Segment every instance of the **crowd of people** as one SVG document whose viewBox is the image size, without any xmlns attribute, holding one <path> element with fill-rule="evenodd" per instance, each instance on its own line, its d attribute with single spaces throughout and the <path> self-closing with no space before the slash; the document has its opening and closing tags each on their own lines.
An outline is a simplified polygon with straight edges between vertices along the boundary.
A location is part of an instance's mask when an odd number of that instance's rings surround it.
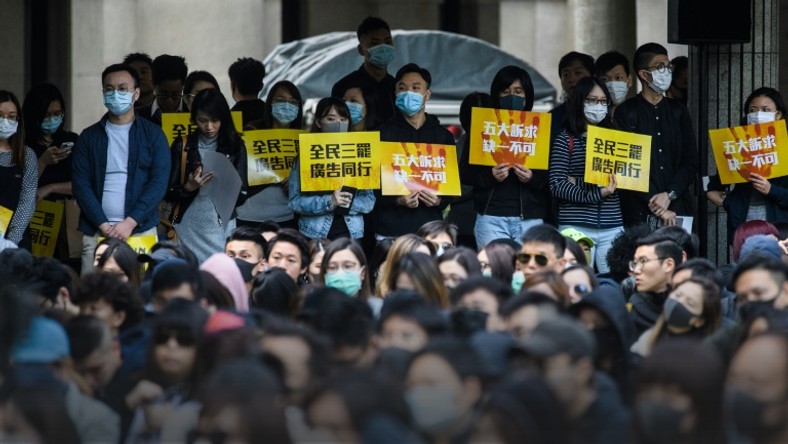
<svg viewBox="0 0 788 444">
<path fill-rule="evenodd" d="M 410 63 L 389 74 L 395 46 L 387 23 L 370 16 L 357 29 L 362 67 L 339 80 L 315 108 L 311 132 L 379 131 L 381 141 L 456 145 L 463 195 L 449 198 L 425 190 L 389 197 L 376 190 L 304 192 L 297 157 L 288 180 L 270 185 L 250 185 L 245 143 L 234 125 L 231 111 L 241 111 L 243 129 L 303 129 L 304 101 L 296 84 L 281 80 L 261 99 L 265 66 L 253 58 L 240 58 L 230 66 L 232 109 L 212 73 L 188 70 L 184 57 L 134 53 L 100 73 L 106 115 L 78 134 L 64 129 L 65 100 L 54 84 L 37 85 L 20 102 L 13 93 L 0 90 L 0 211 L 3 233 L 0 255 L 0 442 L 83 443 L 545 443 L 733 443 L 776 444 L 788 442 L 788 218 L 787 183 L 756 175 L 730 189 L 713 176 L 706 197 L 727 210 L 732 260 L 721 266 L 703 257 L 697 236 L 676 221 L 695 214 L 699 165 L 693 126 L 686 104 L 686 59 L 674 59 L 657 43 L 641 44 L 631 59 L 613 50 L 596 57 L 572 51 L 558 63 L 564 100 L 552 111 L 550 170 L 535 170 L 519 164 L 473 165 L 469 163 L 471 110 L 475 107 L 530 111 L 534 104 L 534 86 L 525 68 L 505 65 L 491 80 L 489 92 L 469 92 L 458 113 L 465 132 L 457 139 L 425 107 L 433 78 L 427 68 Z M 583 181 L 588 125 L 652 135 L 648 192 L 618 189 L 614 173 L 603 186 Z M 64 204 L 65 212 L 54 257 L 32 255 L 30 220 L 41 199 Z M 779 91 L 763 86 L 747 97 L 739 125 L 783 120 L 786 110 Z M 189 112 L 196 131 L 169 144 L 161 127 L 163 113 Z M 129 245 L 129 238 L 154 235 L 157 243 L 141 254 Z M 221 178 L 221 203 L 211 188 Z"/>
</svg>

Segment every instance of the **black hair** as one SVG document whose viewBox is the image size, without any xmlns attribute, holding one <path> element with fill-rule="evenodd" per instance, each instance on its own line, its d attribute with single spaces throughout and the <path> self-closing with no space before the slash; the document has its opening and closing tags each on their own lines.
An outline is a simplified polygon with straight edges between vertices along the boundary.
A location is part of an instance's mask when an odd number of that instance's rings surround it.
<svg viewBox="0 0 788 444">
<path fill-rule="evenodd" d="M 636 245 L 637 247 L 648 246 L 653 246 L 656 256 L 663 260 L 669 258 L 673 259 L 675 266 L 677 266 L 682 263 L 682 256 L 683 251 L 680 245 L 670 238 L 663 236 L 658 233 L 653 233 L 650 235 L 642 238 L 638 240 Z"/>
<path fill-rule="evenodd" d="M 777 284 L 780 285 L 788 278 L 788 267 L 780 260 L 770 255 L 758 251 L 754 251 L 743 258 L 736 266 L 731 276 L 730 281 L 734 286 L 737 280 L 746 272 L 754 270 L 762 270 L 767 271 Z"/>
<path fill-rule="evenodd" d="M 46 116 L 50 103 L 56 101 L 60 103 L 64 117 L 66 113 L 66 103 L 60 90 L 53 83 L 42 83 L 31 88 L 25 96 L 21 111 L 27 124 L 25 128 L 25 139 L 29 144 L 33 144 L 37 142 L 42 134 L 41 124 Z M 63 124 L 62 122 L 56 132 L 62 130 Z"/>
<path fill-rule="evenodd" d="M 535 96 L 533 82 L 528 72 L 524 69 L 518 66 L 512 65 L 508 65 L 500 69 L 493 78 L 490 89 L 490 95 L 492 102 L 492 107 L 496 108 L 500 108 L 500 93 L 510 87 L 511 84 L 518 79 L 521 83 L 525 93 L 525 111 L 531 111 L 534 104 Z"/>
<path fill-rule="evenodd" d="M 362 246 L 359 242 L 351 238 L 345 237 L 341 237 L 334 240 L 327 246 L 321 262 L 321 272 L 320 270 L 321 281 L 325 282 L 325 275 L 328 271 L 328 265 L 332 256 L 338 252 L 347 249 L 356 257 L 361 267 L 368 267 L 367 259 Z M 361 288 L 358 293 L 358 297 L 366 300 L 370 296 L 371 290 L 371 285 L 369 279 L 366 279 L 366 276 L 362 276 Z"/>
<path fill-rule="evenodd" d="M 86 358 L 98 350 L 102 347 L 112 343 L 112 333 L 107 323 L 97 317 L 89 315 L 79 315 L 70 319 L 64 326 L 68 336 L 70 349 L 70 356 L 76 361 L 80 361 Z"/>
<path fill-rule="evenodd" d="M 598 288 L 600 284 L 598 279 L 595 274 L 593 269 L 589 265 L 577 263 L 569 266 L 562 270 L 560 274 L 563 277 L 567 273 L 576 270 L 581 270 L 588 276 L 591 287 L 592 290 Z"/>
<path fill-rule="evenodd" d="M 197 82 L 204 82 L 211 83 L 215 89 L 220 90 L 220 87 L 217 80 L 210 72 L 202 70 L 197 70 L 189 73 L 185 80 L 184 85 L 184 94 L 190 94 L 193 88 Z"/>
<path fill-rule="evenodd" d="M 263 86 L 263 80 L 265 76 L 265 67 L 262 61 L 249 57 L 239 58 L 231 64 L 228 70 L 228 75 L 230 79 L 235 85 L 237 90 L 243 95 L 257 95 Z"/>
<path fill-rule="evenodd" d="M 725 289 L 725 280 L 722 273 L 713 262 L 706 258 L 699 257 L 690 259 L 677 266 L 674 270 L 674 275 L 680 271 L 685 270 L 689 270 L 692 277 L 697 276 L 706 278 L 716 283 L 721 289 Z"/>
<path fill-rule="evenodd" d="M 453 336 L 444 335 L 431 339 L 428 343 L 425 348 L 414 354 L 411 359 L 409 369 L 416 360 L 423 356 L 432 355 L 436 355 L 445 361 L 454 371 L 458 375 L 460 380 L 464 381 L 468 378 L 474 377 L 478 378 L 482 382 L 485 375 L 485 369 L 481 359 L 476 351 L 468 342 Z"/>
<path fill-rule="evenodd" d="M 380 18 L 371 16 L 367 16 L 360 24 L 357 29 L 357 37 L 359 41 L 367 34 L 372 31 L 380 29 L 385 29 L 390 32 L 390 28 L 387 22 Z"/>
<path fill-rule="evenodd" d="M 364 117 L 365 130 L 376 130 L 383 120 L 378 115 L 376 111 L 377 109 L 378 97 L 374 86 L 368 83 L 362 81 L 356 82 L 350 83 L 342 93 L 346 93 L 348 89 L 356 88 L 360 89 L 364 101 L 364 105 L 366 109 L 366 113 Z"/>
<path fill-rule="evenodd" d="M 547 306 L 553 308 L 556 313 L 562 313 L 564 310 L 564 306 L 557 300 L 541 292 L 530 290 L 524 290 L 519 294 L 507 300 L 504 304 L 499 307 L 499 313 L 502 317 L 507 318 L 522 308 L 529 305 L 542 306 Z"/>
<path fill-rule="evenodd" d="M 489 265 L 492 273 L 491 277 L 509 286 L 510 286 L 516 263 L 515 255 L 519 249 L 519 244 L 516 249 L 509 242 L 497 241 L 495 240 L 488 243 L 483 249 L 487 256 Z"/>
<path fill-rule="evenodd" d="M 159 241 L 151 247 L 151 253 L 152 253 L 162 248 L 172 251 L 175 255 L 175 256 L 184 260 L 192 266 L 198 269 L 200 263 L 193 251 L 182 243 L 178 243 L 167 240 Z M 153 267 L 150 267 L 148 271 L 152 273 Z"/>
<path fill-rule="evenodd" d="M 600 87 L 607 100 L 607 114 L 603 120 L 596 125 L 608 128 L 612 126 L 611 119 L 611 109 L 613 105 L 613 100 L 607 88 L 606 84 L 601 78 L 594 76 L 589 76 L 578 80 L 573 90 L 570 94 L 567 103 L 567 108 L 564 125 L 569 132 L 577 138 L 587 131 L 588 124 L 584 112 L 585 100 L 594 88 L 596 86 Z"/>
<path fill-rule="evenodd" d="M 613 50 L 601 54 L 596 60 L 595 63 L 596 72 L 600 77 L 615 67 L 619 65 L 623 68 L 626 74 L 630 76 L 631 69 L 628 58 L 623 53 Z"/>
<path fill-rule="evenodd" d="M 636 250 L 637 240 L 651 233 L 650 225 L 642 223 L 625 228 L 619 235 L 615 237 L 606 256 L 607 261 L 610 268 L 610 276 L 617 282 L 621 282 L 629 276 L 629 263 L 632 259 Z"/>
<path fill-rule="evenodd" d="M 346 346 L 367 348 L 374 329 L 374 317 L 371 309 L 365 300 L 349 297 L 341 291 L 330 287 L 324 287 L 315 290 L 314 294 L 318 294 L 323 299 L 320 310 L 314 320 L 315 331 L 330 337 L 334 351 Z"/>
<path fill-rule="evenodd" d="M 276 244 L 276 243 L 281 242 L 291 243 L 299 249 L 301 256 L 301 268 L 308 267 L 310 259 L 308 241 L 299 231 L 291 228 L 282 228 L 277 233 L 277 235 L 270 239 L 267 244 L 265 256 L 267 261 L 269 259 L 271 252 Z"/>
<path fill-rule="evenodd" d="M 125 312 L 126 315 L 120 330 L 134 326 L 141 321 L 144 315 L 143 301 L 129 284 L 122 281 L 116 274 L 99 271 L 93 271 L 82 277 L 79 288 L 72 297 L 72 302 L 77 305 L 89 304 L 96 301 L 103 300 L 110 304 L 115 312 Z"/>
<path fill-rule="evenodd" d="M 397 289 L 396 283 L 400 275 L 404 274 L 408 276 L 416 288 L 415 289 L 423 298 L 438 307 L 447 308 L 449 304 L 448 297 L 448 292 L 437 264 L 432 256 L 419 252 L 414 251 L 403 255 L 397 263 L 393 264 L 392 271 L 390 276 L 389 288 Z"/>
<path fill-rule="evenodd" d="M 108 245 L 98 260 L 97 267 L 100 269 L 104 267 L 109 258 L 112 258 L 134 286 L 139 286 L 142 280 L 142 269 L 137 257 L 137 253 L 125 242 L 116 238 L 108 238 L 103 239 L 97 246 L 96 250 L 103 245 Z"/>
<path fill-rule="evenodd" d="M 156 266 L 151 279 L 151 293 L 155 296 L 162 291 L 175 289 L 179 287 L 184 283 L 190 286 L 195 297 L 200 293 L 201 281 L 198 269 L 186 263 L 180 263 L 180 261 L 169 263 L 165 261 Z"/>
<path fill-rule="evenodd" d="M 368 274 L 370 281 L 370 283 L 374 285 L 377 281 L 379 277 L 379 270 L 381 266 L 386 260 L 389 251 L 394 242 L 394 238 L 387 237 L 376 242 L 368 262 Z"/>
<path fill-rule="evenodd" d="M 33 262 L 37 292 L 42 297 L 54 304 L 57 300 L 60 288 L 64 286 L 70 295 L 74 294 L 74 285 L 71 274 L 68 271 L 65 264 L 55 258 L 43 256 L 34 257 Z"/>
<path fill-rule="evenodd" d="M 633 68 L 636 73 L 647 68 L 652 59 L 657 55 L 668 55 L 667 49 L 658 43 L 650 42 L 642 45 L 637 48 L 633 57 Z"/>
<path fill-rule="evenodd" d="M 232 295 L 226 287 L 211 273 L 205 270 L 199 270 L 200 278 L 200 290 L 196 297 L 197 301 L 204 301 L 210 306 L 214 306 L 219 309 L 226 308 L 235 308 L 235 303 Z"/>
<path fill-rule="evenodd" d="M 262 234 L 264 232 L 272 232 L 277 233 L 282 227 L 277 222 L 270 220 L 265 220 L 267 221 L 260 222 L 256 228 L 256 230 Z"/>
<path fill-rule="evenodd" d="M 420 66 L 414 63 L 408 63 L 400 68 L 397 72 L 395 77 L 395 81 L 398 82 L 408 73 L 416 73 L 420 75 L 424 80 L 427 84 L 427 89 L 429 89 L 432 82 L 432 78 L 430 73 L 427 69 Z"/>
<path fill-rule="evenodd" d="M 266 322 L 260 326 L 264 331 L 264 339 L 268 337 L 293 337 L 301 339 L 310 349 L 310 356 L 307 364 L 310 370 L 310 382 L 314 383 L 321 380 L 329 374 L 330 370 L 330 349 L 331 345 L 327 337 L 319 334 L 311 328 L 299 325 L 295 321 L 279 316 L 273 316 Z"/>
<path fill-rule="evenodd" d="M 152 77 L 154 85 L 159 85 L 165 81 L 178 80 L 183 84 L 184 83 L 188 73 L 188 68 L 184 57 L 165 54 L 163 54 L 156 57 L 152 63 Z"/>
<path fill-rule="evenodd" d="M 217 151 L 223 154 L 234 155 L 246 155 L 246 153 L 240 153 L 239 142 L 240 137 L 235 128 L 232 118 L 229 106 L 224 96 L 219 90 L 210 88 L 200 91 L 195 97 L 191 109 L 191 121 L 196 124 L 199 111 L 204 113 L 208 116 L 220 120 L 221 124 L 218 133 L 218 138 Z"/>
<path fill-rule="evenodd" d="M 482 92 L 473 92 L 464 97 L 460 105 L 459 112 L 459 119 L 463 130 L 467 133 L 471 131 L 471 126 L 472 108 L 476 107 L 481 108 L 493 108 L 493 102 L 492 98 L 489 94 Z"/>
<path fill-rule="evenodd" d="M 152 67 L 153 59 L 146 53 L 136 52 L 138 53 L 131 53 L 125 56 L 122 63 L 129 65 L 134 62 L 140 61 Z"/>
<path fill-rule="evenodd" d="M 427 222 L 420 226 L 416 234 L 426 240 L 428 236 L 434 236 L 443 233 L 448 234 L 451 239 L 452 243 L 456 245 L 458 229 L 456 225 L 448 221 L 441 219 Z"/>
<path fill-rule="evenodd" d="M 468 247 L 460 246 L 447 249 L 437 260 L 438 265 L 444 262 L 451 261 L 455 261 L 463 267 L 468 275 L 468 278 L 473 277 L 481 276 L 482 274 L 481 266 L 477 257 L 477 253 Z"/>
<path fill-rule="evenodd" d="M 577 263 L 581 265 L 588 266 L 588 261 L 585 252 L 579 244 L 578 242 L 571 238 L 566 237 L 566 250 L 569 250 L 572 255 L 576 258 Z"/>
<path fill-rule="evenodd" d="M 699 255 L 699 239 L 697 235 L 688 233 L 685 229 L 677 225 L 667 226 L 658 228 L 654 233 L 655 236 L 662 235 L 672 240 L 678 244 L 686 254 L 688 259 L 698 257 Z"/>
<path fill-rule="evenodd" d="M 396 290 L 385 297 L 377 323 L 377 331 L 381 333 L 384 323 L 389 319 L 396 316 L 418 324 L 430 337 L 448 332 L 449 326 L 446 317 L 441 313 L 439 309 L 429 303 L 417 292 L 410 290 Z"/>
<path fill-rule="evenodd" d="M 747 123 L 747 116 L 751 102 L 756 98 L 762 96 L 767 97 L 773 101 L 777 110 L 782 114 L 783 118 L 788 118 L 788 111 L 786 108 L 785 103 L 780 92 L 774 88 L 768 87 L 760 87 L 751 92 L 745 101 L 743 107 L 743 113 L 741 121 L 743 125 Z"/>
<path fill-rule="evenodd" d="M 112 73 L 119 72 L 126 72 L 133 78 L 134 84 L 134 88 L 138 88 L 140 80 L 138 72 L 133 68 L 126 64 L 114 64 L 109 66 L 104 69 L 101 76 L 102 86 L 103 87 L 107 76 Z"/>
<path fill-rule="evenodd" d="M 315 110 L 313 123 L 311 128 L 311 132 L 323 132 L 322 128 L 318 127 L 318 122 L 329 113 L 332 108 L 335 108 L 339 116 L 348 119 L 348 128 L 350 125 L 350 113 L 346 103 L 341 98 L 331 97 L 325 97 L 320 99 L 316 106 Z"/>
<path fill-rule="evenodd" d="M 676 56 L 670 61 L 673 66 L 673 78 L 675 79 L 680 74 L 687 70 L 688 70 L 688 56 Z"/>
<path fill-rule="evenodd" d="M 287 125 L 289 129 L 301 129 L 303 124 L 303 101 L 302 96 L 297 86 L 291 82 L 286 80 L 282 80 L 277 82 L 272 86 L 270 88 L 265 101 L 265 113 L 261 123 L 261 129 L 268 129 L 273 128 L 273 121 L 272 108 L 274 95 L 278 89 L 286 89 L 293 98 L 299 101 L 299 110 L 295 119 Z"/>
<path fill-rule="evenodd" d="M 285 270 L 277 267 L 271 267 L 255 277 L 250 299 L 249 300 L 250 306 L 264 310 L 271 313 L 287 317 L 294 315 L 298 302 L 298 287 L 294 280 L 289 276 Z"/>
<path fill-rule="evenodd" d="M 538 242 L 550 244 L 554 246 L 556 257 L 558 259 L 562 258 L 566 247 L 566 239 L 554 226 L 547 224 L 539 224 L 531 227 L 522 235 L 522 244 L 529 242 Z"/>
<path fill-rule="evenodd" d="M 234 229 L 226 239 L 225 244 L 226 244 L 232 241 L 247 241 L 255 243 L 261 250 L 261 258 L 265 254 L 267 243 L 262 235 L 260 231 L 248 226 L 239 226 Z"/>
<path fill-rule="evenodd" d="M 8 140 L 11 147 L 13 165 L 24 167 L 26 159 L 25 124 L 24 111 L 18 99 L 14 93 L 6 90 L 0 90 L 0 103 L 11 102 L 17 110 L 17 131 Z"/>
<path fill-rule="evenodd" d="M 475 276 L 467 279 L 459 283 L 455 288 L 450 291 L 450 298 L 452 305 L 457 305 L 464 296 L 477 290 L 482 289 L 493 295 L 497 300 L 500 308 L 509 300 L 514 297 L 514 292 L 510 285 L 506 285 L 502 282 L 493 278 L 481 276 Z"/>
<path fill-rule="evenodd" d="M 574 62 L 579 61 L 589 73 L 592 77 L 596 76 L 596 68 L 593 56 L 575 51 L 570 51 L 561 57 L 559 61 L 558 72 L 560 78 L 561 74 L 561 71 Z"/>
</svg>

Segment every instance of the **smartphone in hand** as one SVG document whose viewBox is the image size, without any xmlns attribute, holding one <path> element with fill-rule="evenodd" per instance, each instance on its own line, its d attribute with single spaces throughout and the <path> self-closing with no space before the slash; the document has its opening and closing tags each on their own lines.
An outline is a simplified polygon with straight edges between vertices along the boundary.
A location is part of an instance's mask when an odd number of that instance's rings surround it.
<svg viewBox="0 0 788 444">
<path fill-rule="evenodd" d="M 60 149 L 69 152 L 71 152 L 73 148 L 74 144 L 74 142 L 64 142 L 60 145 Z"/>
<path fill-rule="evenodd" d="M 337 206 L 334 211 L 335 214 L 345 215 L 349 213 L 351 207 L 357 193 L 358 189 L 354 187 L 346 186 L 342 186 L 340 190 L 342 192 L 347 192 L 352 194 L 351 201 L 346 205 L 341 206 Z"/>
</svg>

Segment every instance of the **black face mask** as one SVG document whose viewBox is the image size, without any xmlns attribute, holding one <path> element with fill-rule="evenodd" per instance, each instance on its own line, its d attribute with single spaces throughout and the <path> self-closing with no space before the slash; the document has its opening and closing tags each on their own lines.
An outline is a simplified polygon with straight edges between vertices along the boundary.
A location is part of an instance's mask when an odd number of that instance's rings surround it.
<svg viewBox="0 0 788 444">
<path fill-rule="evenodd" d="M 613 327 L 605 327 L 603 328 L 596 328 L 591 331 L 596 340 L 597 348 L 597 356 L 600 358 L 604 358 L 616 353 L 620 348 L 618 335 L 616 331 Z"/>
<path fill-rule="evenodd" d="M 682 429 L 682 422 L 687 412 L 681 411 L 659 402 L 647 399 L 637 401 L 635 408 L 635 418 L 643 433 L 642 442 L 653 444 L 670 444 L 680 442 L 686 434 Z"/>
<path fill-rule="evenodd" d="M 753 301 L 744 303 L 739 309 L 740 319 L 743 324 L 747 324 L 759 316 L 767 312 L 773 308 L 776 298 L 766 301 Z"/>
<path fill-rule="evenodd" d="M 667 324 L 679 328 L 686 328 L 690 327 L 690 322 L 697 316 L 692 313 L 681 303 L 677 299 L 667 298 L 663 306 L 663 313 Z"/>
<path fill-rule="evenodd" d="M 731 389 L 726 394 L 726 408 L 736 427 L 739 432 L 757 442 L 764 441 L 773 436 L 784 428 L 784 424 L 779 421 L 773 424 L 765 424 L 763 420 L 763 413 L 768 408 L 770 403 L 759 400 L 751 396 L 736 389 Z"/>
</svg>

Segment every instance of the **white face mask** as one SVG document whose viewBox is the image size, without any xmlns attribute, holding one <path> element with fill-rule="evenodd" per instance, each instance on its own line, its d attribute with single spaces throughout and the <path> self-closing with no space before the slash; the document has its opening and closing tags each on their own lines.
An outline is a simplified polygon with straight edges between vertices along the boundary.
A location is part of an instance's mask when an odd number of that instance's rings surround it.
<svg viewBox="0 0 788 444">
<path fill-rule="evenodd" d="M 17 131 L 18 125 L 18 121 L 16 121 L 4 118 L 0 118 L 0 140 L 6 140 L 12 137 Z"/>
<path fill-rule="evenodd" d="M 612 96 L 615 105 L 622 103 L 626 98 L 629 89 L 626 81 L 611 81 L 606 83 L 607 87 Z"/>
<path fill-rule="evenodd" d="M 672 80 L 672 73 L 666 69 L 664 72 L 660 72 L 659 70 L 649 71 L 652 77 L 652 82 L 648 83 L 651 88 L 656 92 L 662 94 L 666 92 L 669 88 L 671 84 Z"/>
<path fill-rule="evenodd" d="M 588 122 L 593 124 L 597 124 L 603 120 L 607 114 L 608 110 L 608 106 L 597 103 L 593 105 L 584 104 L 584 115 Z"/>
<path fill-rule="evenodd" d="M 751 112 L 747 114 L 747 121 L 748 125 L 766 123 L 775 121 L 776 117 L 776 112 L 768 112 L 759 111 L 755 112 Z"/>
</svg>

